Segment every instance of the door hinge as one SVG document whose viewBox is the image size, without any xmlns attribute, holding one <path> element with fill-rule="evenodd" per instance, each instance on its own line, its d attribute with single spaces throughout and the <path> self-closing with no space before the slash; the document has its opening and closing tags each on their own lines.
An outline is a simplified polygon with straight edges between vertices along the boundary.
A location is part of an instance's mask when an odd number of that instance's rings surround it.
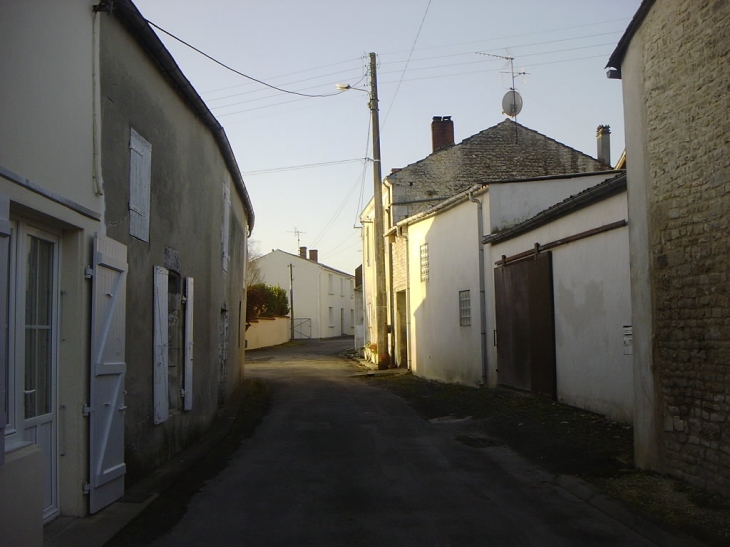
<svg viewBox="0 0 730 547">
<path fill-rule="evenodd" d="M 84 275 L 85 279 L 92 279 L 93 277 L 94 272 L 92 267 L 91 266 L 87 266 L 84 270 Z"/>
<path fill-rule="evenodd" d="M 84 495 L 88 495 L 90 493 L 91 487 L 90 483 L 85 483 L 82 488 L 83 492 Z"/>
<path fill-rule="evenodd" d="M 84 405 L 82 408 L 82 412 L 84 417 L 89 417 L 92 411 L 92 410 L 90 406 Z"/>
</svg>

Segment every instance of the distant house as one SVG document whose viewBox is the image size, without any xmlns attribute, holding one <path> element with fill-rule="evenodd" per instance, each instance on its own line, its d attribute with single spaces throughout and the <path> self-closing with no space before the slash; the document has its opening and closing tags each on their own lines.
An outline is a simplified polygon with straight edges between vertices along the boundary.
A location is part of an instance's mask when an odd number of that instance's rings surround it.
<svg viewBox="0 0 730 547">
<path fill-rule="evenodd" d="M 93 4 L 83 0 L 64 0 L 39 6 L 19 1 L 0 4 L 0 42 L 2 50 L 16 53 L 0 57 L 0 95 L 0 170 L 0 371 L 0 545 L 37 546 L 43 544 L 43 525 L 60 515 L 80 517 L 99 510 L 123 495 L 125 479 L 133 482 L 202 434 L 215 417 L 219 401 L 229 396 L 242 380 L 243 356 L 241 308 L 245 308 L 245 245 L 254 220 L 252 207 L 225 134 L 130 0 Z"/>
<path fill-rule="evenodd" d="M 610 149 L 605 145 L 598 148 L 608 152 L 598 160 L 508 119 L 454 145 L 453 121 L 448 117 L 435 117 L 431 125 L 433 150 L 431 155 L 402 169 L 395 169 L 384 179 L 383 204 L 385 212 L 384 231 L 388 233 L 385 262 L 387 271 L 388 316 L 387 321 L 392 327 L 388 342 L 390 353 L 399 367 L 408 363 L 405 319 L 408 315 L 407 279 L 405 273 L 409 265 L 412 272 L 413 259 L 421 262 L 429 260 L 426 247 L 421 249 L 422 255 L 411 257 L 406 252 L 406 243 L 397 227 L 404 220 L 446 203 L 455 196 L 475 186 L 483 186 L 492 182 L 555 177 L 570 174 L 609 173 Z M 374 281 L 373 234 L 372 226 L 374 209 L 372 199 L 361 215 L 363 226 L 363 266 L 365 329 L 367 342 L 377 344 L 375 329 Z M 523 217 L 510 219 L 516 223 L 569 196 L 570 192 L 584 189 L 568 178 L 560 191 L 557 183 L 552 184 L 551 198 L 533 199 L 535 194 L 525 194 L 520 189 L 529 185 L 516 186 L 513 194 L 503 198 L 513 202 L 517 200 L 519 207 L 506 207 L 505 211 L 520 211 Z M 468 232 L 452 232 L 451 237 L 455 247 L 472 236 L 478 239 L 477 227 L 470 222 Z M 599 136 L 603 143 L 607 143 L 609 131 L 605 128 Z M 495 203 L 489 206 L 499 211 L 502 205 Z M 378 357 L 371 353 L 371 360 Z"/>
<path fill-rule="evenodd" d="M 698 487 L 730 495 L 730 301 L 728 293 L 728 265 L 730 261 L 730 116 L 730 64 L 730 2 L 657 2 L 644 0 L 609 60 L 609 77 L 622 79 L 626 136 L 631 260 L 634 376 L 636 380 L 635 457 L 637 465 L 670 473 Z"/>
<path fill-rule="evenodd" d="M 352 336 L 355 332 L 355 309 L 354 276 L 319 263 L 317 250 L 310 250 L 307 257 L 307 247 L 301 247 L 299 256 L 280 250 L 275 250 L 258 258 L 255 262 L 265 283 L 269 285 L 277 285 L 287 290 L 290 302 L 293 335 L 295 339 L 339 337 L 343 335 Z"/>
</svg>

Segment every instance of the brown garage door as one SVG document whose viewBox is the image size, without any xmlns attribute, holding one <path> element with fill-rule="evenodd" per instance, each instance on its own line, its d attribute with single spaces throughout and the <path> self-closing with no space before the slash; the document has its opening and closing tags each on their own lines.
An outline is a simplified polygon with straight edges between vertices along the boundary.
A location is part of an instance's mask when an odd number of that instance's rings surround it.
<svg viewBox="0 0 730 547">
<path fill-rule="evenodd" d="M 556 374 L 553 295 L 552 282 L 552 257 L 550 252 L 544 252 L 523 260 L 500 266 L 495 269 L 496 338 L 498 359 L 498 382 L 503 385 L 556 398 Z"/>
</svg>

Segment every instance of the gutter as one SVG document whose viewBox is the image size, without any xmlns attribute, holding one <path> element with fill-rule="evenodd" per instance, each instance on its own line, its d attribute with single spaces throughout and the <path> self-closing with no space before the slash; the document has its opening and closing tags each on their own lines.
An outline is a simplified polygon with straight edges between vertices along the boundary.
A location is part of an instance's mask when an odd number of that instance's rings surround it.
<svg viewBox="0 0 730 547">
<path fill-rule="evenodd" d="M 611 55 L 605 68 L 609 69 L 606 76 L 610 79 L 621 79 L 621 65 L 627 50 L 632 39 L 636 32 L 643 22 L 656 0 L 643 0 L 641 4 L 618 43 L 614 51 Z"/>
<path fill-rule="evenodd" d="M 98 11 L 106 11 L 119 20 L 148 54 L 185 102 L 195 113 L 212 134 L 224 159 L 238 193 L 243 202 L 247 217 L 249 233 L 253 230 L 255 215 L 252 203 L 236 160 L 224 129 L 209 109 L 203 100 L 182 72 L 172 56 L 137 8 L 130 0 L 102 0 L 93 10 Z"/>
<path fill-rule="evenodd" d="M 534 229 L 575 211 L 624 191 L 627 185 L 626 173 L 606 180 L 571 197 L 510 228 L 482 237 L 481 242 L 486 245 L 510 239 L 530 230 Z"/>
</svg>

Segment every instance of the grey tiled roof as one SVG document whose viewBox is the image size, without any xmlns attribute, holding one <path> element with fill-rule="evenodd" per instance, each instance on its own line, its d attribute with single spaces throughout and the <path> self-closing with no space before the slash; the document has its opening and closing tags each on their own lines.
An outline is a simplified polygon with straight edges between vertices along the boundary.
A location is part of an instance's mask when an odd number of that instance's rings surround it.
<svg viewBox="0 0 730 547">
<path fill-rule="evenodd" d="M 492 181 L 580 173 L 605 171 L 610 167 L 583 153 L 511 120 L 508 119 L 447 148 L 436 151 L 423 159 L 387 176 L 387 180 L 395 186 L 401 187 L 398 193 L 401 200 L 431 197 L 435 200 L 447 198 L 476 184 L 484 184 Z"/>
</svg>

